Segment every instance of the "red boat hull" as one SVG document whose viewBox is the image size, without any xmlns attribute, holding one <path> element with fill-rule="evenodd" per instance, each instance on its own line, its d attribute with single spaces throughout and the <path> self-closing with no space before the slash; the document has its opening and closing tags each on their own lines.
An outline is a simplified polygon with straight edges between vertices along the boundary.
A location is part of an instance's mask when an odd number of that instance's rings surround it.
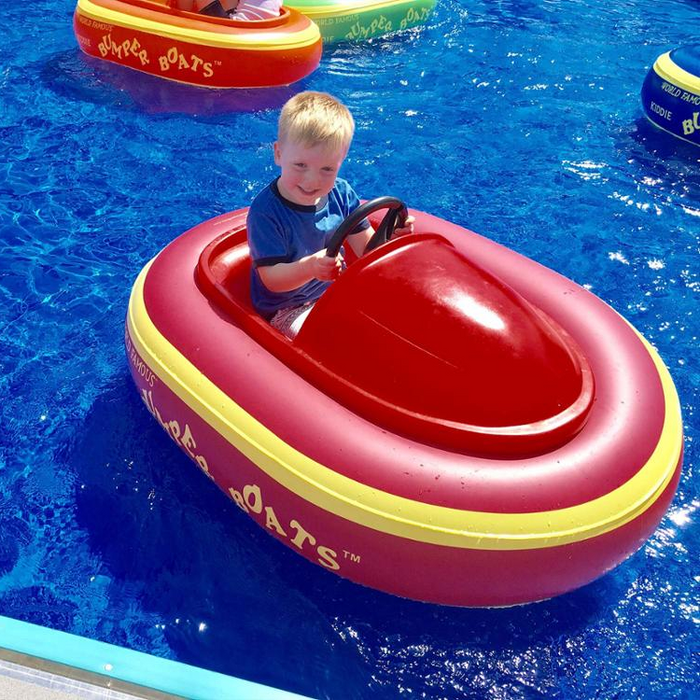
<svg viewBox="0 0 700 700">
<path fill-rule="evenodd" d="M 306 17 L 293 10 L 286 10 L 278 19 L 250 22 L 237 22 L 172 10 L 158 3 L 145 0 L 78 0 L 74 15 L 74 31 L 80 47 L 87 55 L 176 82 L 210 88 L 250 88 L 288 85 L 310 74 L 320 63 L 322 47 L 319 29 Z"/>
<path fill-rule="evenodd" d="M 680 475 L 682 438 L 680 413 L 673 383 L 655 352 L 625 320 L 593 295 L 558 274 L 469 231 L 416 211 L 416 230 L 437 231 L 561 324 L 582 347 L 596 377 L 596 399 L 584 428 L 567 443 L 544 454 L 522 458 L 490 458 L 427 445 L 376 425 L 336 402 L 255 342 L 243 326 L 222 315 L 203 293 L 194 276 L 201 251 L 221 233 L 245 226 L 245 210 L 200 224 L 167 247 L 141 275 L 133 290 L 125 336 L 131 371 L 145 405 L 174 440 L 234 502 L 274 536 L 311 561 L 356 582 L 403 597 L 458 606 L 506 606 L 549 598 L 579 587 L 601 576 L 636 551 L 654 531 L 671 502 Z"/>
</svg>

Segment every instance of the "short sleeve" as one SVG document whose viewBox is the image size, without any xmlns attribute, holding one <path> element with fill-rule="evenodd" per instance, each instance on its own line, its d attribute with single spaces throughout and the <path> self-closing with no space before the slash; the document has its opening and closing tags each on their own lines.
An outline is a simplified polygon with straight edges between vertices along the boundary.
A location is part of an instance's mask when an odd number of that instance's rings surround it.
<svg viewBox="0 0 700 700">
<path fill-rule="evenodd" d="M 259 207 L 251 206 L 248 213 L 247 222 L 247 234 L 251 258 L 255 267 L 274 265 L 281 262 L 287 262 L 291 260 L 288 237 L 285 228 L 277 218 Z"/>
</svg>

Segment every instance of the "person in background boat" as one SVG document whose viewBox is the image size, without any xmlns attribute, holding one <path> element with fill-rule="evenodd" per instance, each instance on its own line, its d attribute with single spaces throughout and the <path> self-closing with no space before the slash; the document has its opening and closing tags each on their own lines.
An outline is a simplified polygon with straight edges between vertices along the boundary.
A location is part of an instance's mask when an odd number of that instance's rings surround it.
<svg viewBox="0 0 700 700">
<path fill-rule="evenodd" d="M 250 207 L 247 219 L 247 232 L 252 262 L 251 275 L 251 299 L 256 310 L 287 337 L 294 338 L 317 300 L 343 269 L 342 252 L 334 258 L 326 256 L 326 245 L 337 227 L 361 202 L 348 182 L 338 177 L 339 170 L 348 152 L 354 132 L 354 121 L 348 108 L 329 94 L 307 91 L 292 97 L 283 107 L 279 118 L 278 138 L 273 147 L 275 164 L 280 167 L 280 175 L 256 196 Z M 346 240 L 356 255 L 361 256 L 374 231 L 368 220 L 364 219 Z M 396 230 L 397 236 L 413 232 L 413 220 L 410 216 L 404 227 Z"/>
<path fill-rule="evenodd" d="M 174 0 L 173 6 L 178 9 L 195 12 L 212 16 L 244 21 L 269 19 L 279 16 L 283 0 Z"/>
</svg>

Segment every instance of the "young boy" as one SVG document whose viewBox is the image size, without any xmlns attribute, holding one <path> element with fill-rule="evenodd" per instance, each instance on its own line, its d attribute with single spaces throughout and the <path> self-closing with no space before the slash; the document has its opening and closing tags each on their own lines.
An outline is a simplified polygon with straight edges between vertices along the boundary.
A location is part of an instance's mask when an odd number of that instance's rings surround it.
<svg viewBox="0 0 700 700">
<path fill-rule="evenodd" d="M 342 254 L 330 259 L 326 254 L 327 243 L 338 226 L 361 202 L 347 181 L 337 177 L 350 145 L 354 131 L 354 121 L 348 109 L 331 95 L 310 91 L 297 94 L 284 105 L 279 120 L 278 139 L 274 144 L 274 158 L 281 171 L 279 177 L 259 193 L 251 205 L 247 220 L 247 232 L 253 264 L 251 274 L 251 297 L 256 310 L 287 337 L 294 338 L 315 302 L 342 270 Z M 346 240 L 357 255 L 361 256 L 373 232 L 366 218 Z M 405 227 L 396 231 L 401 236 L 413 231 L 410 218 Z"/>
</svg>

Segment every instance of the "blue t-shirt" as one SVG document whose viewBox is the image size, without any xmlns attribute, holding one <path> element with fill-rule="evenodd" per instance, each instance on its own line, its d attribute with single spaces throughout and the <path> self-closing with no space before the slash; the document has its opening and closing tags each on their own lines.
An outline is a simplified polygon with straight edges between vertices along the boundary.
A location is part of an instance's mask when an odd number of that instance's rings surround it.
<svg viewBox="0 0 700 700">
<path fill-rule="evenodd" d="M 299 306 L 319 298 L 331 282 L 314 279 L 294 290 L 281 293 L 271 292 L 261 281 L 256 268 L 295 261 L 326 248 L 329 240 L 342 221 L 359 206 L 360 201 L 353 189 L 345 180 L 338 178 L 330 193 L 316 205 L 302 205 L 289 201 L 282 196 L 275 180 L 258 194 L 250 206 L 247 218 L 247 233 L 252 261 L 251 284 L 251 297 L 254 307 L 263 317 L 270 318 L 280 309 Z M 369 221 L 365 218 L 352 233 L 361 231 L 369 227 Z"/>
</svg>

